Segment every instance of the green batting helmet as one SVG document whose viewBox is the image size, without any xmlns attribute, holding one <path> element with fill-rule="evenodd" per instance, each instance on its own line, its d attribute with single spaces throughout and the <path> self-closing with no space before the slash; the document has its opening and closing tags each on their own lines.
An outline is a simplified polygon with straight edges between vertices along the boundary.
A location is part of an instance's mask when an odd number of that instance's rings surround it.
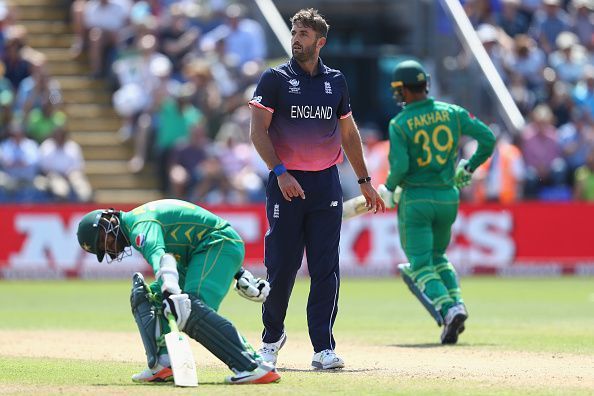
<svg viewBox="0 0 594 396">
<path fill-rule="evenodd" d="M 394 70 L 391 85 L 394 95 L 400 103 L 403 101 L 402 94 L 402 87 L 419 86 L 423 85 L 428 86 L 430 77 L 425 71 L 423 67 L 419 62 L 412 60 L 406 60 L 398 64 Z"/>
<path fill-rule="evenodd" d="M 96 255 L 99 262 L 102 261 L 105 254 L 105 251 L 98 249 L 99 237 L 99 222 L 105 210 L 94 210 L 94 211 L 87 213 L 82 219 L 79 224 L 77 234 L 79 245 L 86 251 Z"/>
</svg>

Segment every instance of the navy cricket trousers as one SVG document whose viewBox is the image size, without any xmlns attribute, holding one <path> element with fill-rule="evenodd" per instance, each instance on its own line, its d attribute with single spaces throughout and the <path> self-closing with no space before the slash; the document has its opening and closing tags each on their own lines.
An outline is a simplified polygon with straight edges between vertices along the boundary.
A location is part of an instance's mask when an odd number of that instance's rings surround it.
<svg viewBox="0 0 594 396">
<path fill-rule="evenodd" d="M 335 345 L 332 329 L 337 314 L 340 282 L 339 265 L 339 245 L 342 216 L 342 191 L 337 167 L 333 166 L 323 171 L 288 171 L 301 184 L 307 199 L 293 198 L 291 202 L 285 200 L 278 186 L 276 175 L 271 171 L 268 181 L 266 207 L 269 229 L 265 237 L 265 264 L 271 288 L 270 294 L 263 306 L 263 342 L 272 343 L 279 340 L 284 330 L 284 321 L 290 297 L 297 273 L 301 265 L 304 251 L 306 255 L 309 275 L 311 279 L 307 310 L 307 318 L 310 337 L 315 353 L 326 349 L 334 349 Z"/>
</svg>

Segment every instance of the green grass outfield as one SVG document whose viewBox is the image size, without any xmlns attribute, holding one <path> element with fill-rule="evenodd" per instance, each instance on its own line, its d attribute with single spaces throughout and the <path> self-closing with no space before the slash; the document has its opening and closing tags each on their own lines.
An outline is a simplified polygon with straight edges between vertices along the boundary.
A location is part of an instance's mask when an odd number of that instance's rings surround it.
<svg viewBox="0 0 594 396">
<path fill-rule="evenodd" d="M 376 279 L 342 279 L 340 308 L 335 327 L 337 351 L 346 350 L 347 369 L 341 372 L 323 373 L 309 370 L 310 346 L 307 337 L 305 311 L 309 281 L 298 281 L 294 290 L 286 322 L 289 342 L 299 359 L 291 361 L 290 350 L 282 358 L 290 362 L 289 368 L 281 369 L 281 383 L 265 386 L 223 386 L 222 379 L 230 372 L 221 364 L 205 364 L 197 357 L 200 387 L 195 389 L 175 389 L 169 385 L 133 385 L 128 377 L 144 365 L 140 339 L 135 338 L 136 326 L 129 311 L 129 281 L 0 281 L 0 394 L 247 394 L 264 392 L 272 394 L 465 394 L 594 394 L 594 388 L 588 387 L 594 379 L 578 374 L 559 373 L 556 369 L 573 365 L 587 374 L 594 370 L 594 279 L 585 277 L 539 278 L 503 278 L 476 277 L 462 279 L 462 289 L 470 314 L 467 329 L 457 346 L 443 347 L 438 344 L 439 329 L 398 278 Z M 113 334 L 134 339 L 137 344 L 127 347 L 137 351 L 133 358 L 120 358 L 116 352 L 117 345 L 97 345 L 106 352 L 93 355 L 62 356 L 58 353 L 45 356 L 30 345 L 54 342 L 53 332 L 67 338 L 69 334 Z M 219 311 L 230 320 L 255 343 L 260 329 L 260 306 L 240 298 L 231 291 Z M 467 357 L 481 363 L 493 364 L 497 372 L 484 372 L 468 363 Z M 536 381 L 534 375 L 550 376 L 551 381 Z M 382 365 L 383 359 L 392 359 L 385 370 Z M 577 366 L 588 360 L 593 368 Z M 405 354 L 412 357 L 399 361 L 397 356 Z M 529 362 L 525 367 L 516 367 L 517 362 Z M 433 360 L 440 370 L 431 368 Z M 452 355 L 451 365 L 447 361 L 447 355 Z M 86 343 L 94 342 L 90 336 Z M 358 350 L 362 350 L 359 363 Z"/>
</svg>

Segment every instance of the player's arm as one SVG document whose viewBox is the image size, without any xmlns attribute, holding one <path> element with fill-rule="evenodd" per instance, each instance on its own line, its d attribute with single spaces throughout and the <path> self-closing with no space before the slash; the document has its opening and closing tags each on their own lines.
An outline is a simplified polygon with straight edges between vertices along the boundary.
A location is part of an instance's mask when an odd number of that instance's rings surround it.
<svg viewBox="0 0 594 396">
<path fill-rule="evenodd" d="M 355 173 L 358 178 L 363 178 L 368 176 L 368 171 L 365 162 L 363 154 L 362 142 L 361 137 L 355 122 L 352 116 L 339 119 L 339 124 L 341 133 L 342 145 L 344 151 Z"/>
<path fill-rule="evenodd" d="M 184 328 L 189 316 L 191 309 L 191 303 L 187 294 L 182 292 L 179 282 L 179 274 L 177 268 L 177 259 L 171 254 L 166 252 L 166 248 L 163 236 L 163 230 L 159 224 L 152 222 L 143 222 L 134 227 L 131 234 L 133 244 L 136 249 L 141 252 L 143 256 L 152 267 L 157 281 L 159 282 L 163 299 L 163 312 L 166 318 L 169 313 L 173 314 L 177 324 L 180 329 Z"/>
<path fill-rule="evenodd" d="M 486 125 L 463 108 L 459 108 L 458 114 L 458 118 L 460 125 L 460 130 L 462 135 L 470 136 L 476 140 L 478 144 L 477 149 L 468 161 L 468 169 L 471 173 L 487 160 L 492 154 L 494 150 L 496 140 L 494 135 L 487 125 Z"/>
<path fill-rule="evenodd" d="M 339 125 L 341 133 L 342 145 L 344 151 L 355 173 L 360 180 L 369 176 L 364 157 L 361 137 L 358 129 L 352 115 L 347 116 L 339 119 Z M 379 210 L 385 211 L 385 204 L 383 200 L 379 195 L 370 182 L 360 184 L 361 191 L 366 200 L 366 204 L 367 208 L 375 213 Z"/>
<path fill-rule="evenodd" d="M 402 180 L 409 170 L 409 158 L 406 137 L 404 133 L 395 120 L 392 120 L 389 125 L 389 135 L 390 147 L 388 159 L 389 160 L 390 168 L 385 185 L 389 191 L 395 191 L 402 181 Z"/>
<path fill-rule="evenodd" d="M 281 162 L 277 155 L 270 138 L 268 134 L 268 129 L 271 122 L 273 113 L 269 110 L 252 105 L 251 108 L 250 138 L 259 155 L 267 165 L 269 169 L 272 169 Z"/>
<path fill-rule="evenodd" d="M 300 196 L 304 200 L 305 196 L 303 189 L 297 181 L 286 169 L 279 158 L 275 150 L 268 133 L 274 111 L 276 92 L 278 84 L 273 72 L 269 69 L 262 74 L 253 98 L 249 103 L 251 109 L 250 138 L 258 153 L 270 170 L 273 170 L 277 176 L 278 185 L 285 199 L 291 202 L 291 198 Z"/>
<path fill-rule="evenodd" d="M 253 98 L 248 102 L 251 110 L 250 135 L 251 140 L 258 153 L 270 170 L 276 166 L 281 163 L 268 134 L 268 131 L 276 105 L 276 92 L 278 84 L 274 73 L 271 69 L 267 69 L 262 75 L 256 88 Z"/>
</svg>

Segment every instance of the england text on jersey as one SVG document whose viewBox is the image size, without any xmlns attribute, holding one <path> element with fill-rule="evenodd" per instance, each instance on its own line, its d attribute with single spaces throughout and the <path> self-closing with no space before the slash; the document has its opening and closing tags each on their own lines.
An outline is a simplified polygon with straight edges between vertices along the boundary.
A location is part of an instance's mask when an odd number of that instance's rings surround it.
<svg viewBox="0 0 594 396">
<path fill-rule="evenodd" d="M 332 107 L 328 106 L 308 106 L 310 105 L 302 106 L 298 106 L 292 105 L 290 114 L 291 118 L 296 119 L 305 119 L 309 118 L 314 119 L 324 119 L 328 120 L 332 118 L 333 111 Z"/>
</svg>

